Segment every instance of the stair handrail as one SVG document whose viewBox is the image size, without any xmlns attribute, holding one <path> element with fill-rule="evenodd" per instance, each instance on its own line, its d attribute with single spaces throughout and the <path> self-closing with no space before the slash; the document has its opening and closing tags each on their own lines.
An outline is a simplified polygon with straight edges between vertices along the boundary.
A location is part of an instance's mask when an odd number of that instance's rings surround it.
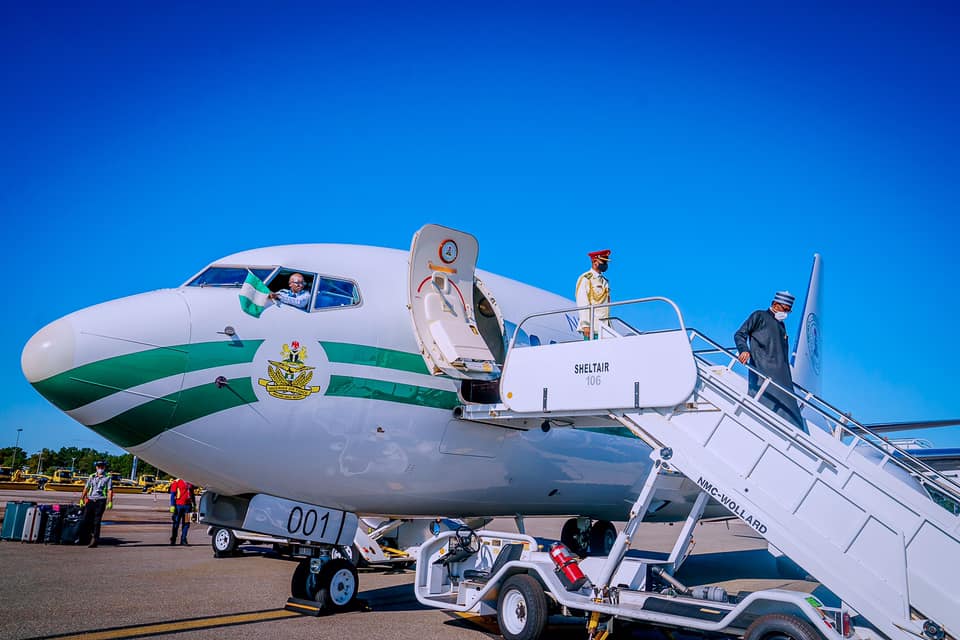
<svg viewBox="0 0 960 640">
<path fill-rule="evenodd" d="M 829 403 L 799 385 L 793 385 L 804 393 L 804 396 L 782 386 L 750 365 L 743 365 L 763 381 L 756 395 L 758 401 L 765 389 L 772 386 L 794 398 L 802 406 L 807 406 L 826 419 L 833 429 L 835 435 L 838 439 L 847 434 L 859 443 L 866 443 L 882 455 L 885 463 L 890 461 L 916 477 L 921 484 L 933 486 L 937 491 L 944 493 L 960 506 L 960 484 L 889 441 L 883 446 L 864 437 L 860 434 L 867 434 L 882 440 L 879 435 Z M 732 371 L 734 365 L 740 363 L 737 355 L 694 328 L 689 328 L 688 333 L 692 345 L 695 339 L 699 339 L 713 346 L 710 352 L 726 354 L 732 361 L 725 367 Z M 702 351 L 692 350 L 696 359 L 710 366 L 718 366 L 704 358 Z M 822 406 L 835 414 L 831 416 Z M 886 450 L 887 445 L 892 451 Z"/>
<path fill-rule="evenodd" d="M 589 310 L 593 321 L 595 310 L 602 308 L 609 308 L 655 302 L 663 302 L 672 307 L 678 319 L 679 327 L 670 331 L 687 332 L 681 311 L 675 302 L 668 298 L 660 296 L 653 296 L 593 305 L 587 305 L 556 309 L 530 314 L 526 316 L 515 326 L 507 351 L 512 350 L 524 324 L 530 320 L 536 318 L 576 312 L 583 310 Z"/>
</svg>

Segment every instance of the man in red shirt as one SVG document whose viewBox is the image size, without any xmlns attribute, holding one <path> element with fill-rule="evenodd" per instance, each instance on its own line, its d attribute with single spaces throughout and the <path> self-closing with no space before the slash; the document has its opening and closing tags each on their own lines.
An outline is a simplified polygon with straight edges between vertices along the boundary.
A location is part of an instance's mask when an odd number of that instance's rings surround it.
<svg viewBox="0 0 960 640">
<path fill-rule="evenodd" d="M 180 540 L 181 545 L 188 546 L 187 537 L 190 519 L 189 514 L 193 511 L 194 503 L 194 485 L 178 477 L 170 486 L 170 508 L 173 522 L 170 540 L 170 545 L 176 544 L 178 529 L 181 529 Z"/>
</svg>

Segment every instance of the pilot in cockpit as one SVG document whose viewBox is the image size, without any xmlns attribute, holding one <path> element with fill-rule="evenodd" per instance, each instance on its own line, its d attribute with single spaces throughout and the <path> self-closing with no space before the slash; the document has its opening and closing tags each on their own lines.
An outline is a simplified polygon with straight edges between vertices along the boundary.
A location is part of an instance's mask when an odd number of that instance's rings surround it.
<svg viewBox="0 0 960 640">
<path fill-rule="evenodd" d="M 280 304 L 287 304 L 302 309 L 306 309 L 309 303 L 310 295 L 310 290 L 305 287 L 305 279 L 303 275 L 299 273 L 294 273 L 289 276 L 288 285 L 289 288 L 270 293 L 269 298 Z"/>
</svg>

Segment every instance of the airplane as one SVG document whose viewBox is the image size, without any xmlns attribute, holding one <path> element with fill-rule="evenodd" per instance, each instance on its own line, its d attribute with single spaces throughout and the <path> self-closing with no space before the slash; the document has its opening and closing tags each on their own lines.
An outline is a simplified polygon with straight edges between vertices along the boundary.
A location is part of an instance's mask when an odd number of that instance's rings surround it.
<svg viewBox="0 0 960 640">
<path fill-rule="evenodd" d="M 508 347 L 580 340 L 576 310 L 533 320 L 517 331 L 520 320 L 538 312 L 572 307 L 567 298 L 476 268 L 479 245 L 471 234 L 428 224 L 416 232 L 410 251 L 346 244 L 287 245 L 243 251 L 214 261 L 180 286 L 114 300 L 76 311 L 43 327 L 25 345 L 21 360 L 23 374 L 41 395 L 81 424 L 153 465 L 207 487 L 200 512 L 212 524 L 302 540 L 309 558 L 298 565 L 292 584 L 292 595 L 317 600 L 330 612 L 350 607 L 358 585 L 355 568 L 330 552 L 352 542 L 359 514 L 396 517 L 515 517 L 571 515 L 560 538 L 570 544 L 608 549 L 617 533 L 611 521 L 624 520 L 651 466 L 649 446 L 605 428 L 558 428 L 549 421 L 527 430 L 458 419 L 460 405 L 497 402 L 499 377 Z M 813 391 L 820 380 L 819 262 L 815 260 L 794 363 L 798 383 Z M 648 520 L 672 521 L 686 518 L 700 489 L 678 473 L 674 483 L 655 497 Z M 299 273 L 309 295 L 306 308 L 271 298 Z M 703 517 L 729 515 L 724 508 L 712 503 Z"/>
</svg>

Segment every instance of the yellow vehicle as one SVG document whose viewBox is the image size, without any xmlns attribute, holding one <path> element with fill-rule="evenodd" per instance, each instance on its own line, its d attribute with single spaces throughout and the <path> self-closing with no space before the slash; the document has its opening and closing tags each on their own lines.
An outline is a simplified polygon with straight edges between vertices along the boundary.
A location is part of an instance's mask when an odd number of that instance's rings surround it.
<svg viewBox="0 0 960 640">
<path fill-rule="evenodd" d="M 42 488 L 42 484 L 36 480 L 31 478 L 20 470 L 12 470 L 8 467 L 0 467 L 4 471 L 0 471 L 0 489 L 5 490 L 34 490 Z"/>
<path fill-rule="evenodd" d="M 158 482 L 147 490 L 152 493 L 169 493 L 170 489 L 171 481 L 167 480 Z"/>
<path fill-rule="evenodd" d="M 114 493 L 122 493 L 126 494 L 133 493 L 142 493 L 145 489 L 138 485 L 136 481 L 130 479 L 122 478 L 119 479 L 113 478 L 112 486 Z"/>
<path fill-rule="evenodd" d="M 81 491 L 84 484 L 84 480 L 76 475 L 69 469 L 55 469 L 47 481 L 43 483 L 42 488 L 47 491 Z"/>
<path fill-rule="evenodd" d="M 146 490 L 152 487 L 157 484 L 157 479 L 155 475 L 140 475 L 137 482 L 138 486 L 139 486 Z"/>
<path fill-rule="evenodd" d="M 68 469 L 55 469 L 51 477 L 52 482 L 81 484 L 85 481 L 79 476 L 74 474 L 74 472 Z"/>
</svg>

